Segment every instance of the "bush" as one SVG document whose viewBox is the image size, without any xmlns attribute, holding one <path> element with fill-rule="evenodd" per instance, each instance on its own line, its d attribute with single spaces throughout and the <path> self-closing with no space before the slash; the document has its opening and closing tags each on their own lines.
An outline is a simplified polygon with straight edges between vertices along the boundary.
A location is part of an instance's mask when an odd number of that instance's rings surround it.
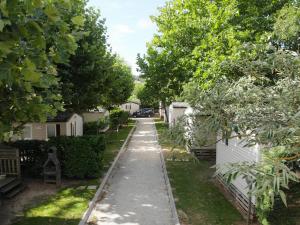
<svg viewBox="0 0 300 225">
<path fill-rule="evenodd" d="M 12 146 L 19 149 L 19 153 L 21 158 L 21 171 L 23 175 L 27 176 L 36 177 L 34 178 L 39 177 L 42 175 L 43 167 L 44 162 L 46 161 L 48 156 L 47 151 L 47 142 L 45 141 L 33 140 L 22 140 L 11 143 L 8 144 Z"/>
<path fill-rule="evenodd" d="M 61 161 L 62 167 L 63 175 L 69 178 L 93 178 L 98 177 L 102 169 L 103 153 L 105 149 L 105 141 L 103 135 L 91 136 L 73 137 L 57 137 L 53 138 L 48 142 L 49 146 L 56 146 L 58 150 L 59 157 Z"/>
<path fill-rule="evenodd" d="M 113 129 L 117 129 L 118 127 L 127 123 L 128 123 L 129 115 L 129 113 L 118 108 L 117 108 L 110 111 L 110 124 Z"/>
<path fill-rule="evenodd" d="M 83 129 L 84 135 L 94 135 L 98 134 L 98 127 L 97 122 L 88 122 L 83 124 Z"/>
<path fill-rule="evenodd" d="M 86 135 L 94 135 L 98 134 L 101 130 L 105 129 L 109 124 L 109 120 L 108 117 L 103 117 L 105 118 L 100 118 L 99 120 L 94 122 L 90 122 L 84 123 L 83 128 L 85 136 Z"/>
<path fill-rule="evenodd" d="M 32 177 L 41 177 L 43 170 L 43 165 L 47 159 L 48 155 L 47 149 L 52 146 L 56 146 L 57 150 L 57 156 L 61 164 L 62 171 L 62 175 L 69 178 L 92 178 L 99 177 L 102 168 L 103 154 L 106 146 L 105 143 L 105 139 L 103 135 L 87 135 L 89 136 L 75 137 L 68 137 L 64 136 L 51 138 L 49 142 L 32 140 L 24 140 L 15 142 L 10 144 L 20 150 L 22 169 L 24 175 Z"/>
</svg>

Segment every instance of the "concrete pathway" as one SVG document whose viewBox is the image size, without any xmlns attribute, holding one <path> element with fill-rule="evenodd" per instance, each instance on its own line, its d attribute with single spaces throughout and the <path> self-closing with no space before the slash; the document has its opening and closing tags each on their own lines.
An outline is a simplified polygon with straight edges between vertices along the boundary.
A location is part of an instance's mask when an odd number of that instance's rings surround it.
<svg viewBox="0 0 300 225">
<path fill-rule="evenodd" d="M 160 156 L 160 149 L 157 141 L 155 128 L 153 119 L 138 119 L 137 127 L 129 144 L 126 152 L 121 156 L 116 169 L 106 188 L 106 194 L 102 200 L 97 203 L 89 219 L 90 224 L 105 225 L 175 225 L 172 221 L 172 212 L 162 166 L 162 162 Z"/>
</svg>

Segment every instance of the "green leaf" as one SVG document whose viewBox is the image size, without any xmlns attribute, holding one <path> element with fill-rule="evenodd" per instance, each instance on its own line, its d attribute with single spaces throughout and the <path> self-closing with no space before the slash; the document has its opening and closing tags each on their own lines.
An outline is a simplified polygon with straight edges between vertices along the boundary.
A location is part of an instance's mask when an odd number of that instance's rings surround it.
<svg viewBox="0 0 300 225">
<path fill-rule="evenodd" d="M 73 25 L 74 24 L 78 26 L 83 26 L 84 25 L 84 21 L 85 21 L 83 16 L 76 16 L 72 18 Z"/>
<path fill-rule="evenodd" d="M 0 19 L 0 32 L 2 32 L 5 26 L 5 25 L 4 21 Z"/>
<path fill-rule="evenodd" d="M 279 190 L 279 193 L 282 200 L 286 207 L 287 207 L 287 205 L 286 194 L 281 190 Z"/>
<path fill-rule="evenodd" d="M 54 22 L 57 22 L 59 19 L 60 18 L 58 12 L 53 5 L 48 5 L 45 9 L 44 11 L 45 13 L 48 17 L 48 18 Z"/>
<path fill-rule="evenodd" d="M 41 74 L 34 71 L 28 69 L 24 69 L 22 72 L 22 73 L 24 76 L 24 80 L 29 81 L 36 83 L 40 81 L 41 76 L 39 75 Z"/>
</svg>

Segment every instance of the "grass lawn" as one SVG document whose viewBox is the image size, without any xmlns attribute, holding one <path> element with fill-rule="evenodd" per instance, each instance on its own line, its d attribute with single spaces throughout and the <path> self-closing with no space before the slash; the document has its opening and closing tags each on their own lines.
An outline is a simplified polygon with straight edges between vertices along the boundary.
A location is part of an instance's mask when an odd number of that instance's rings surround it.
<svg viewBox="0 0 300 225">
<path fill-rule="evenodd" d="M 93 179 L 95 180 L 83 181 L 79 184 L 75 186 L 61 189 L 58 193 L 51 197 L 47 199 L 41 200 L 33 206 L 28 206 L 24 213 L 24 217 L 20 218 L 14 225 L 77 225 L 79 222 L 83 214 L 87 208 L 89 202 L 93 197 L 96 191 L 97 190 L 89 190 L 86 188 L 82 190 L 76 189 L 80 186 L 93 185 L 99 185 L 99 179 Z M 108 169 L 127 137 L 134 124 L 133 122 L 130 122 L 127 127 L 125 127 L 118 132 L 107 132 L 107 148 L 104 155 L 104 169 Z"/>
<path fill-rule="evenodd" d="M 170 143 L 165 143 L 163 140 L 163 132 L 166 128 L 165 124 L 161 121 L 157 119 L 156 126 L 158 133 L 161 137 L 159 141 L 163 149 L 166 160 L 167 169 L 176 202 L 177 211 L 182 224 L 195 225 L 220 225 L 245 224 L 240 214 L 225 198 L 221 192 L 217 189 L 213 183 L 212 178 L 214 170 L 210 168 L 213 164 L 213 163 L 205 161 L 197 161 L 189 154 L 183 150 L 177 149 L 170 153 Z M 177 160 L 171 160 L 171 158 L 179 159 Z M 189 160 L 188 162 L 181 159 Z"/>
</svg>

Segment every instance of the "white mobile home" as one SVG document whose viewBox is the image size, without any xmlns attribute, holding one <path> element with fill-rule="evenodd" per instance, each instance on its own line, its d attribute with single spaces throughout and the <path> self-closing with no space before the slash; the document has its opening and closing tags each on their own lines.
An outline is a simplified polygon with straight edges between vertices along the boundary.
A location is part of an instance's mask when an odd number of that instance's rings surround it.
<svg viewBox="0 0 300 225">
<path fill-rule="evenodd" d="M 178 120 L 179 119 L 184 116 L 185 112 L 185 110 L 189 107 L 188 103 L 184 102 L 173 102 L 169 107 L 168 113 L 169 121 L 169 127 L 171 127 L 175 125 Z"/>
<path fill-rule="evenodd" d="M 207 117 L 207 115 L 202 115 L 199 111 L 195 111 L 192 107 L 187 107 L 184 113 L 185 118 L 186 122 L 186 135 L 190 145 L 188 146 L 187 146 L 189 151 L 193 153 L 198 159 L 202 159 L 215 161 L 216 159 L 216 133 L 210 132 L 206 132 L 205 134 L 205 138 L 203 138 L 203 136 L 198 137 L 199 131 L 203 130 L 202 125 L 204 121 Z M 195 125 L 195 120 L 197 121 Z"/>
<path fill-rule="evenodd" d="M 130 113 L 130 115 L 131 115 L 136 112 L 140 110 L 140 103 L 136 101 L 137 102 L 131 101 L 126 103 L 125 103 L 120 106 L 121 109 Z"/>
<path fill-rule="evenodd" d="M 102 108 L 92 111 L 82 113 L 82 115 L 84 123 L 95 122 L 99 121 L 98 120 L 109 116 L 109 114 L 108 110 L 104 109 L 105 108 Z"/>
<path fill-rule="evenodd" d="M 261 159 L 261 151 L 259 150 L 262 148 L 258 145 L 251 147 L 244 147 L 246 143 L 241 139 L 236 137 L 231 139 L 219 141 L 216 146 L 216 164 L 221 167 L 228 163 L 251 162 L 259 162 Z M 220 182 L 224 187 L 226 191 L 230 193 L 231 196 L 233 196 L 234 202 L 237 207 L 242 214 L 246 216 L 248 209 L 248 204 L 249 200 L 248 193 L 249 189 L 246 180 L 240 177 L 235 180 L 229 185 L 218 176 Z M 254 196 L 251 200 L 252 204 L 252 208 L 254 208 L 255 202 Z M 252 214 L 254 213 L 254 209 L 252 209 Z M 218 140 L 222 139 L 218 136 Z M 225 166 L 224 171 L 225 173 Z"/>
<path fill-rule="evenodd" d="M 65 113 L 60 113 L 55 117 L 49 117 L 45 123 L 28 123 L 24 125 L 23 131 L 20 137 L 14 137 L 14 139 L 35 140 L 47 140 L 51 137 L 60 136 L 83 136 L 83 120 L 81 116 L 75 113 L 69 113 L 63 112 Z"/>
</svg>

